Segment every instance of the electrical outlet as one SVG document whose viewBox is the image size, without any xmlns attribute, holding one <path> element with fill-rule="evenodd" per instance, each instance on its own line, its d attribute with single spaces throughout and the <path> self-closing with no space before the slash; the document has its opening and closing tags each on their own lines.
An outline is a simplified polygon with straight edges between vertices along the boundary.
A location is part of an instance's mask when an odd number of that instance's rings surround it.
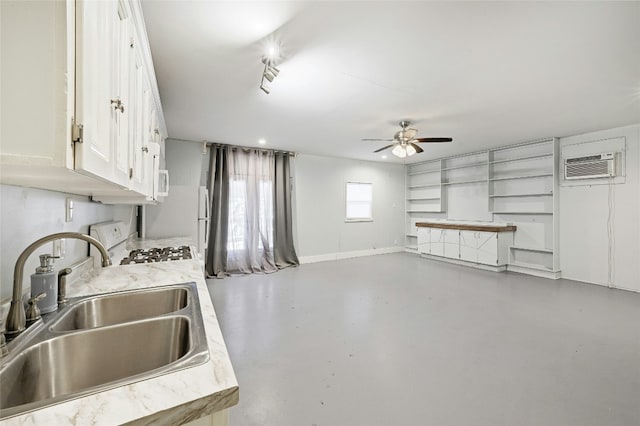
<svg viewBox="0 0 640 426">
<path fill-rule="evenodd" d="M 61 259 L 63 259 L 66 253 L 66 248 L 65 239 L 59 239 L 53 241 L 53 247 L 52 254 L 54 257 L 58 257 Z"/>
</svg>

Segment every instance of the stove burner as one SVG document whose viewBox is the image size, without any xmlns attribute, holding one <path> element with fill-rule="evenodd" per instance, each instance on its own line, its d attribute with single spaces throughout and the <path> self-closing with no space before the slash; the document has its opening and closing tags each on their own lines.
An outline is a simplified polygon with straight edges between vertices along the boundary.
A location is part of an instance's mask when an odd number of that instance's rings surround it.
<svg viewBox="0 0 640 426">
<path fill-rule="evenodd" d="M 132 250 L 129 255 L 120 262 L 120 265 L 124 265 L 144 263 L 150 263 L 167 261 L 192 259 L 191 251 L 189 246 L 181 246 L 179 247 L 168 247 L 160 248 L 140 249 Z"/>
</svg>

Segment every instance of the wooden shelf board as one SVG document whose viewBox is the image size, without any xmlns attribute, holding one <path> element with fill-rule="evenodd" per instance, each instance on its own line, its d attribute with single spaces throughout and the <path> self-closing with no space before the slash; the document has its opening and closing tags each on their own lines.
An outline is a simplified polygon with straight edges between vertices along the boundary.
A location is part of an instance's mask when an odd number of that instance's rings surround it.
<svg viewBox="0 0 640 426">
<path fill-rule="evenodd" d="M 440 210 L 408 210 L 405 212 L 410 213 L 441 213 L 444 211 Z"/>
<path fill-rule="evenodd" d="M 424 197 L 420 198 L 408 198 L 407 201 L 412 201 L 429 200 L 439 200 L 442 198 L 440 197 Z"/>
<path fill-rule="evenodd" d="M 417 245 L 406 245 L 405 248 L 411 250 L 417 251 L 418 249 Z"/>
<path fill-rule="evenodd" d="M 486 166 L 490 163 L 488 162 L 485 162 L 481 163 L 476 163 L 464 165 L 448 167 L 447 168 L 443 168 L 442 171 L 454 170 L 468 168 L 472 168 L 477 167 Z"/>
<path fill-rule="evenodd" d="M 407 237 L 417 238 L 417 234 L 406 234 L 406 238 Z"/>
<path fill-rule="evenodd" d="M 509 180 L 522 179 L 537 178 L 553 176 L 553 173 L 546 173 L 544 174 L 529 175 L 521 176 L 504 177 L 496 178 L 490 178 L 489 181 L 498 181 Z"/>
<path fill-rule="evenodd" d="M 440 170 L 432 170 L 428 171 L 412 172 L 407 173 L 408 176 L 420 175 L 425 174 L 436 173 L 436 172 L 440 173 Z"/>
<path fill-rule="evenodd" d="M 542 248 L 526 247 L 522 246 L 510 246 L 509 249 L 515 250 L 528 251 L 546 253 L 550 253 L 552 255 L 553 251 L 552 249 Z"/>
<path fill-rule="evenodd" d="M 496 164 L 514 162 L 531 160 L 535 159 L 548 158 L 553 157 L 553 153 L 550 153 L 546 154 L 542 154 L 515 158 L 500 160 L 495 160 L 489 163 L 492 164 Z"/>
<path fill-rule="evenodd" d="M 432 187 L 440 187 L 441 185 L 441 183 L 435 183 L 433 184 L 425 184 L 408 186 L 408 189 L 414 189 Z"/>
<path fill-rule="evenodd" d="M 512 262 L 507 265 L 512 266 L 527 268 L 537 270 L 550 272 L 554 272 L 553 268 L 549 268 L 542 265 L 528 263 L 520 262 Z"/>
<path fill-rule="evenodd" d="M 547 192 L 545 193 L 532 193 L 524 194 L 526 193 L 516 194 L 497 194 L 489 195 L 490 198 L 499 198 L 520 197 L 536 197 L 547 196 L 551 196 L 554 194 L 551 192 Z"/>
<path fill-rule="evenodd" d="M 488 182 L 487 179 L 482 179 L 484 180 L 472 180 L 468 181 L 452 182 L 443 182 L 442 185 L 456 185 L 461 184 L 480 183 L 486 183 Z"/>
<path fill-rule="evenodd" d="M 521 211 L 523 212 L 517 211 L 493 211 L 490 213 L 494 214 L 509 215 L 553 215 L 553 212 L 531 212 Z"/>
</svg>

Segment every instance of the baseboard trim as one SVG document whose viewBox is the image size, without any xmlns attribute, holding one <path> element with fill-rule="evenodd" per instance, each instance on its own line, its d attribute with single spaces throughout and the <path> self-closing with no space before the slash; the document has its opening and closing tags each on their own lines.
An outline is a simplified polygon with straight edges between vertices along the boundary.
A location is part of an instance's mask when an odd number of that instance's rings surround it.
<svg viewBox="0 0 640 426">
<path fill-rule="evenodd" d="M 388 247 L 384 248 L 373 249 L 343 252 L 331 253 L 309 256 L 300 256 L 299 258 L 300 264 L 305 264 L 353 258 L 376 255 L 400 252 L 404 251 L 404 247 Z"/>
<path fill-rule="evenodd" d="M 506 270 L 506 266 L 495 266 L 487 265 L 465 261 L 426 254 L 423 253 L 419 255 L 423 258 L 444 262 L 462 266 L 464 266 L 495 272 L 502 272 Z"/>
<path fill-rule="evenodd" d="M 544 278 L 556 280 L 561 278 L 561 271 L 547 271 L 530 268 L 514 265 L 508 265 L 507 269 L 509 272 L 513 272 L 525 274 Z"/>
</svg>

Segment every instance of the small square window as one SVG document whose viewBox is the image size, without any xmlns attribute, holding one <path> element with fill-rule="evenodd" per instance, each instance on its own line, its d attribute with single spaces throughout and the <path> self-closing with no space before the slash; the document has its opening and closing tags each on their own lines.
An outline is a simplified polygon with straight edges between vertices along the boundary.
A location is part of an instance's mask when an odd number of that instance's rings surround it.
<svg viewBox="0 0 640 426">
<path fill-rule="evenodd" d="M 370 183 L 347 182 L 346 187 L 346 221 L 372 221 L 372 199 L 373 191 L 372 184 Z"/>
</svg>

